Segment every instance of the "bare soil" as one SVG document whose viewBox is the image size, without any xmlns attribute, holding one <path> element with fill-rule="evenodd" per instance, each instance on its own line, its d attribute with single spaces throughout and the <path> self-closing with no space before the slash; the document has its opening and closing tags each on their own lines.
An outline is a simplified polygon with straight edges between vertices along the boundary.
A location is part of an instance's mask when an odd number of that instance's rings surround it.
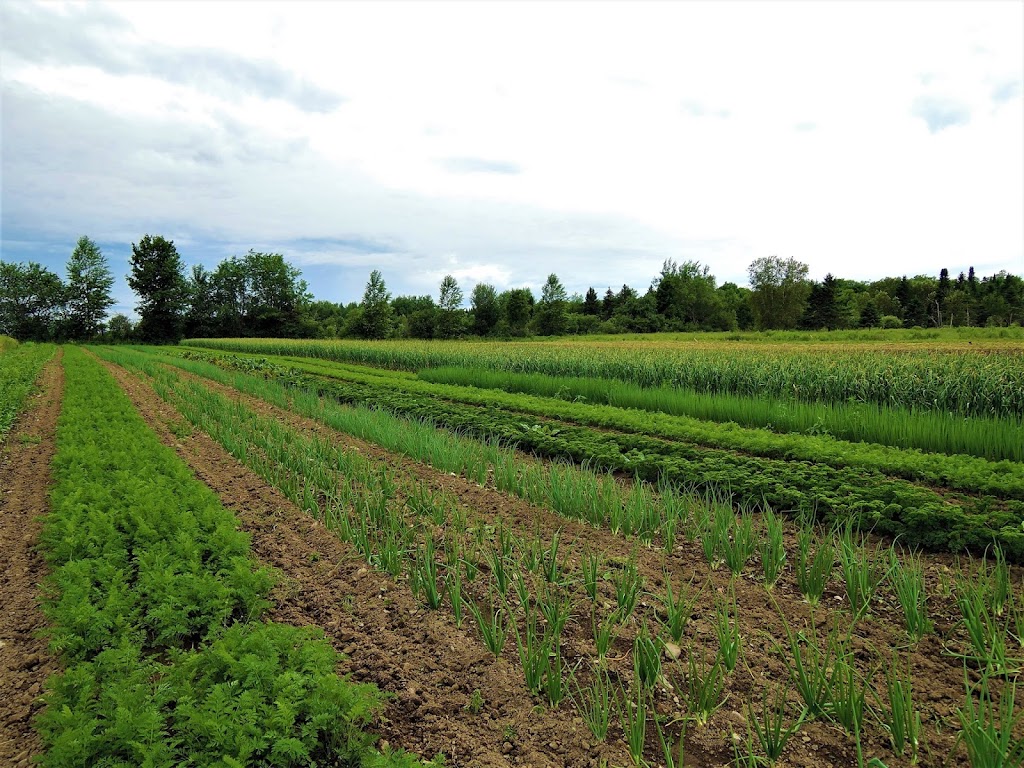
<svg viewBox="0 0 1024 768">
<path fill-rule="evenodd" d="M 32 719 L 41 706 L 40 697 L 46 677 L 60 669 L 56 659 L 49 651 L 43 634 L 46 624 L 39 606 L 40 586 L 47 574 L 46 563 L 36 547 L 44 516 L 49 509 L 49 494 L 52 483 L 50 468 L 55 449 L 56 425 L 60 412 L 64 378 L 59 356 L 44 367 L 39 380 L 39 391 L 31 396 L 28 406 L 17 419 L 0 450 L 0 604 L 4 616 L 0 628 L 0 765 L 22 768 L 33 764 L 32 759 L 41 753 L 41 741 L 32 728 Z"/>
<path fill-rule="evenodd" d="M 442 751 L 451 766 L 586 766 L 630 764 L 619 729 L 613 725 L 607 744 L 596 744 L 569 700 L 553 710 L 530 698 L 512 642 L 497 661 L 486 651 L 469 620 L 460 630 L 448 610 L 428 611 L 414 599 L 406 583 L 372 570 L 356 551 L 235 460 L 204 433 L 187 429 L 180 414 L 157 396 L 147 381 L 108 365 L 151 426 L 236 513 L 252 537 L 255 555 L 284 574 L 272 619 L 321 627 L 348 659 L 341 670 L 394 694 L 377 729 L 385 741 L 428 757 Z M 687 732 L 687 765 L 720 766 L 733 760 L 733 744 L 747 741 L 747 703 L 752 699 L 757 713 L 765 690 L 782 689 L 796 708 L 797 697 L 788 681 L 783 618 L 794 631 L 810 632 L 812 612 L 818 628 L 849 615 L 840 579 L 833 577 L 821 605 L 812 611 L 797 590 L 791 567 L 769 594 L 751 567 L 732 580 L 725 569 L 711 570 L 698 544 L 681 539 L 670 554 L 567 519 L 484 486 L 439 471 L 204 379 L 202 384 L 308 435 L 315 434 L 456 497 L 476 519 L 504 523 L 517 533 L 548 542 L 560 530 L 568 569 L 577 570 L 583 548 L 601 552 L 610 561 L 625 562 L 634 552 L 650 595 L 663 595 L 667 575 L 676 587 L 693 579 L 694 588 L 703 588 L 680 646 L 711 658 L 717 648 L 715 604 L 735 593 L 743 652 L 741 662 L 727 680 L 725 703 L 706 725 Z M 884 693 L 884 674 L 895 662 L 912 670 L 915 700 L 925 722 L 920 765 L 965 765 L 965 749 L 957 744 L 957 709 L 964 701 L 964 665 L 955 654 L 967 649 L 955 606 L 947 591 L 956 564 L 952 556 L 925 557 L 930 613 L 937 630 L 912 647 L 907 641 L 897 600 L 884 589 L 869 615 L 857 621 L 852 640 L 860 672 Z M 854 739 L 838 726 L 818 720 L 803 724 L 778 765 L 799 767 L 856 765 Z M 594 650 L 591 626 L 576 595 L 574 617 L 565 630 L 563 662 L 585 674 Z M 891 768 L 910 763 L 891 754 L 884 731 L 872 721 L 863 739 L 866 757 L 878 756 Z M 619 635 L 609 656 L 612 673 L 625 681 L 633 677 L 629 654 L 636 625 Z M 659 714 L 679 713 L 683 672 L 671 670 L 655 697 Z M 654 617 L 660 600 L 644 595 L 639 612 Z M 648 731 L 647 755 L 660 757 L 654 732 Z M 477 689 L 484 703 L 477 714 L 467 708 Z M 607 608 L 613 598 L 606 583 L 598 600 Z M 791 562 L 796 545 L 793 529 L 786 529 Z"/>
</svg>

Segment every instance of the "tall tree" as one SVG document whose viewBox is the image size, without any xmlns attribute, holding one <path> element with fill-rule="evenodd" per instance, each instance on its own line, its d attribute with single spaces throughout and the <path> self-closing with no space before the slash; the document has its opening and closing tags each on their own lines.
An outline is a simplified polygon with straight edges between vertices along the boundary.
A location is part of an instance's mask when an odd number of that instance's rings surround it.
<svg viewBox="0 0 1024 768">
<path fill-rule="evenodd" d="M 943 318 L 946 311 L 946 301 L 952 289 L 948 268 L 941 268 L 938 284 L 934 293 L 930 298 L 929 307 L 932 322 L 940 328 L 943 324 Z"/>
<path fill-rule="evenodd" d="M 133 333 L 134 326 L 131 320 L 125 315 L 121 313 L 117 313 L 111 317 L 107 324 L 105 340 L 117 343 L 128 341 Z"/>
<path fill-rule="evenodd" d="M 500 307 L 496 290 L 492 284 L 478 283 L 474 288 L 471 295 L 471 303 L 473 314 L 473 330 L 477 335 L 486 336 L 493 330 L 500 318 Z"/>
<path fill-rule="evenodd" d="M 614 313 L 616 306 L 616 298 L 615 294 L 609 286 L 602 300 L 601 314 L 602 319 L 606 321 L 610 319 Z"/>
<path fill-rule="evenodd" d="M 861 328 L 873 328 L 878 327 L 881 321 L 881 315 L 877 306 L 873 299 L 868 299 L 860 313 L 859 318 L 859 324 Z"/>
<path fill-rule="evenodd" d="M 718 306 L 714 277 L 707 266 L 695 261 L 686 261 L 680 265 L 671 259 L 664 261 L 660 276 L 655 279 L 655 293 L 657 312 L 667 319 L 676 321 L 680 324 L 695 329 L 710 329 Z"/>
<path fill-rule="evenodd" d="M 58 333 L 57 322 L 64 305 L 66 293 L 65 285 L 59 276 L 36 263 L 6 263 L 0 260 L 0 334 L 10 336 L 20 341 L 33 340 L 41 341 L 54 339 Z"/>
<path fill-rule="evenodd" d="M 757 324 L 760 329 L 795 329 L 802 315 L 810 288 L 807 278 L 809 266 L 792 258 L 784 259 L 777 256 L 756 258 L 747 269 L 752 292 L 751 302 Z"/>
<path fill-rule="evenodd" d="M 306 282 L 301 279 L 301 271 L 286 261 L 281 253 L 267 253 L 250 250 L 243 259 L 243 270 L 245 275 L 249 309 L 246 319 L 247 332 L 256 336 L 293 337 L 298 333 L 300 315 L 311 299 Z"/>
<path fill-rule="evenodd" d="M 505 291 L 501 296 L 502 310 L 509 334 L 513 336 L 526 336 L 527 326 L 531 318 L 535 301 L 532 292 L 529 288 L 521 288 Z"/>
<path fill-rule="evenodd" d="M 440 284 L 438 305 L 439 311 L 436 329 L 438 337 L 444 339 L 457 338 L 462 332 L 462 325 L 463 315 L 461 307 L 463 299 L 463 293 L 456 280 L 452 275 L 446 275 Z"/>
<path fill-rule="evenodd" d="M 98 246 L 86 236 L 81 236 L 67 264 L 67 300 L 65 308 L 66 332 L 69 339 L 86 340 L 93 338 L 99 331 L 110 307 L 115 303 L 110 293 L 114 280 L 106 260 Z"/>
<path fill-rule="evenodd" d="M 720 330 L 732 330 L 736 328 L 743 330 L 751 330 L 754 326 L 754 317 L 751 309 L 750 298 L 751 291 L 747 288 L 742 288 L 731 282 L 726 282 L 715 291 L 717 295 L 722 314 L 723 321 L 720 325 Z"/>
<path fill-rule="evenodd" d="M 385 282 L 379 270 L 373 270 L 366 286 L 361 305 L 362 314 L 360 325 L 361 335 L 369 339 L 385 339 L 391 334 L 393 320 L 390 302 L 391 296 L 387 290 Z"/>
<path fill-rule="evenodd" d="M 599 303 L 596 291 L 593 287 L 590 287 L 585 296 L 582 309 L 583 314 L 591 316 L 596 316 L 600 314 L 600 303 Z"/>
<path fill-rule="evenodd" d="M 564 333 L 567 324 L 566 291 L 556 274 L 552 273 L 548 277 L 542 289 L 536 320 L 538 332 L 542 335 L 560 335 Z"/>
<path fill-rule="evenodd" d="M 216 288 L 213 281 L 213 276 L 203 265 L 193 265 L 187 283 L 188 306 L 184 320 L 184 334 L 190 338 L 205 338 L 218 335 L 227 335 L 218 333 L 217 316 Z"/>
<path fill-rule="evenodd" d="M 833 330 L 841 326 L 841 321 L 837 290 L 837 279 L 829 272 L 822 283 L 812 283 L 803 317 L 802 324 L 805 328 Z"/>
<path fill-rule="evenodd" d="M 151 236 L 147 234 L 136 244 L 132 243 L 131 271 L 128 277 L 129 285 L 141 299 L 136 309 L 140 317 L 136 334 L 144 341 L 157 343 L 176 342 L 182 337 L 183 321 L 187 298 L 187 289 L 180 257 L 172 241 L 167 240 L 161 236 Z"/>
</svg>

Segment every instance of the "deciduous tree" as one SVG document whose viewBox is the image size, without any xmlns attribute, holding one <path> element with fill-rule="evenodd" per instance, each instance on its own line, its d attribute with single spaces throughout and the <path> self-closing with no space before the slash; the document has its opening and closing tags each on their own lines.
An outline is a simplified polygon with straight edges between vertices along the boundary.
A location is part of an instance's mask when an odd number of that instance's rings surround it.
<svg viewBox="0 0 1024 768">
<path fill-rule="evenodd" d="M 463 313 L 461 308 L 463 293 L 456 280 L 452 275 L 446 275 L 441 282 L 439 292 L 437 330 L 438 338 L 449 339 L 458 337 L 463 332 Z"/>
<path fill-rule="evenodd" d="M 114 280 L 106 260 L 98 246 L 86 236 L 81 236 L 67 264 L 68 283 L 65 311 L 66 334 L 69 339 L 86 340 L 93 338 L 99 331 L 109 308 L 115 303 L 110 293 Z"/>
<path fill-rule="evenodd" d="M 128 277 L 129 286 L 136 292 L 140 300 L 136 308 L 140 318 L 136 333 L 142 340 L 155 343 L 176 342 L 182 337 L 184 312 L 187 300 L 187 289 L 181 260 L 173 242 L 160 236 L 151 236 L 147 234 L 136 244 L 132 243 L 131 271 Z"/>
<path fill-rule="evenodd" d="M 492 285 L 484 283 L 478 283 L 474 288 L 471 295 L 471 303 L 473 315 L 473 332 L 481 336 L 486 336 L 494 329 L 500 318 L 500 307 L 496 290 Z"/>
<path fill-rule="evenodd" d="M 801 318 L 810 288 L 807 278 L 809 266 L 793 258 L 783 259 L 777 256 L 756 258 L 748 268 L 749 279 L 752 292 L 751 301 L 758 329 L 795 329 Z"/>
<path fill-rule="evenodd" d="M 560 335 L 565 332 L 567 317 L 566 301 L 567 297 L 566 291 L 556 274 L 552 273 L 548 277 L 542 289 L 536 320 L 538 333 L 542 335 Z"/>
<path fill-rule="evenodd" d="M 379 270 L 373 270 L 366 286 L 361 304 L 360 332 L 363 337 L 370 339 L 385 339 L 391 334 L 393 320 L 392 309 L 390 303 L 391 295 L 387 290 L 385 282 Z"/>
</svg>

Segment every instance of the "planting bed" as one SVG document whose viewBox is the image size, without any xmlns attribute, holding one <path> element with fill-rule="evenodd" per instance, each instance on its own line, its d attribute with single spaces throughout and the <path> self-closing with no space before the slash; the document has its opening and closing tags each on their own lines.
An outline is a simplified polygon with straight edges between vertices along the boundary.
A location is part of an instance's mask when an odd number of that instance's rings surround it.
<svg viewBox="0 0 1024 768">
<path fill-rule="evenodd" d="M 882 585 L 860 617 L 853 617 L 839 568 L 830 569 L 818 607 L 812 608 L 801 595 L 795 566 L 786 568 L 771 593 L 766 592 L 753 557 L 733 578 L 725 567 L 710 568 L 700 538 L 691 542 L 682 530 L 671 548 L 657 534 L 649 543 L 569 520 L 496 491 L 493 478 L 459 479 L 326 429 L 322 421 L 311 420 L 190 376 L 175 385 L 178 375 L 139 358 L 120 356 L 123 363 L 149 369 L 165 396 L 185 407 L 193 400 L 192 421 L 214 431 L 212 421 L 250 419 L 248 444 L 243 427 L 218 433 L 242 455 L 345 538 L 353 533 L 331 515 L 330 478 L 321 474 L 332 449 L 372 458 L 399 487 L 405 480 L 424 484 L 463 510 L 439 525 L 405 520 L 437 544 L 435 563 L 449 586 L 459 569 L 445 558 L 452 549 L 479 565 L 478 581 L 461 583 L 462 596 L 483 604 L 497 596 L 481 579 L 496 576 L 486 555 L 507 532 L 515 556 L 528 558 L 532 549 L 540 572 L 555 541 L 561 542 L 556 558 L 565 577 L 550 584 L 534 574 L 523 581 L 522 592 L 509 587 L 508 612 L 520 611 L 500 659 L 526 670 L 531 659 L 516 653 L 515 637 L 528 634 L 551 587 L 571 606 L 555 655 L 566 672 L 573 669 L 584 692 L 603 674 L 628 700 L 634 691 L 636 638 L 663 633 L 666 574 L 678 591 L 687 582 L 702 596 L 690 607 L 677 647 L 687 656 L 712 658 L 721 646 L 717 605 L 726 606 L 736 597 L 730 625 L 742 648 L 736 669 L 726 677 L 716 707 L 685 733 L 689 765 L 718 765 L 759 751 L 748 721 L 764 710 L 763 690 L 789 691 L 785 724 L 795 722 L 801 706 L 789 682 L 793 671 L 787 629 L 797 646 L 834 623 L 848 639 L 843 657 L 856 672 L 849 679 L 865 697 L 865 717 L 858 735 L 838 725 L 834 701 L 816 718 L 803 722 L 784 750 L 784 765 L 855 764 L 859 757 L 882 757 L 888 765 L 905 764 L 911 755 L 892 755 L 887 730 L 875 721 L 885 719 L 886 669 L 904 669 L 924 724 L 918 758 L 924 764 L 942 765 L 968 758 L 959 734 L 965 682 L 973 688 L 983 677 L 1002 693 L 1004 676 L 984 675 L 979 661 L 964 662 L 961 656 L 973 654 L 952 589 L 960 566 L 951 556 L 931 555 L 922 562 L 934 631 L 911 643 L 903 626 L 902 610 L 890 586 Z M 689 681 L 702 672 L 669 662 L 676 648 L 656 646 L 664 660 L 663 675 L 639 701 L 652 707 L 640 753 L 653 764 L 664 761 L 660 740 L 675 741 L 688 714 Z M 603 661 L 598 661 L 591 616 L 606 618 L 615 611 L 617 574 L 629 569 L 632 560 L 645 587 L 629 620 L 616 622 L 615 637 Z M 529 679 L 501 694 L 501 712 L 516 698 L 535 708 L 534 723 L 544 716 L 580 725 L 580 709 L 562 690 L 558 707 L 551 706 L 550 667 L 531 695 Z M 559 753 L 571 739 L 572 728 L 559 726 L 551 743 L 529 731 L 525 747 L 539 764 L 579 764 Z M 291 456 L 308 457 L 307 472 L 300 480 L 302 460 L 275 467 L 271 445 L 258 440 L 272 425 L 279 430 L 269 439 L 287 444 Z M 463 614 L 461 633 L 451 596 L 441 593 L 436 615 L 447 615 L 450 633 L 462 638 L 474 619 Z M 409 580 L 414 571 L 399 566 L 386 590 L 417 592 L 422 611 L 431 597 Z M 599 551 L 601 576 L 594 601 L 586 593 L 583 561 Z M 626 729 L 613 721 L 636 708 L 623 703 L 610 726 L 608 742 L 618 745 L 620 764 Z M 497 716 L 483 688 L 462 688 L 470 708 L 474 690 L 481 690 L 483 724 Z M 787 524 L 783 539 L 791 564 L 798 558 L 797 528 Z M 519 757 L 520 744 L 509 739 L 500 744 L 505 756 Z M 362 547 L 370 565 L 381 567 L 381 554 Z M 390 498 L 408 509 L 409 499 L 400 488 Z M 598 763 L 611 755 L 602 748 L 591 754 Z M 422 553 L 423 537 L 404 544 Z M 302 410 L 299 393 L 292 391 L 294 409 Z M 475 764 L 448 751 L 458 764 Z M 1021 575 L 1013 568 L 1011 579 L 1017 585 Z M 543 633 L 548 618 L 535 620 Z M 206 397 L 206 406 L 196 407 L 194 401 Z"/>
<path fill-rule="evenodd" d="M 64 373 L 58 360 L 45 366 L 38 382 L 38 389 L 0 446 L 0 602 L 3 614 L 0 638 L 0 765 L 27 768 L 41 752 L 41 742 L 32 727 L 32 716 L 39 711 L 42 686 L 47 676 L 57 670 L 57 663 L 40 633 L 45 627 L 45 619 L 38 605 L 39 586 L 48 571 L 37 549 L 42 514 L 46 513 L 51 482 L 49 467 L 54 453 L 56 424 L 59 417 Z"/>
<path fill-rule="evenodd" d="M 44 583 L 55 656 L 38 639 L 37 665 L 4 665 L 4 734 L 26 746 L 8 760 L 26 761 L 40 743 L 25 740 L 26 727 L 45 673 L 63 666 L 38 720 L 48 765 L 109 765 L 584 766 L 1019 766 L 1024 760 L 1024 722 L 1016 685 L 1024 660 L 1024 469 L 1003 442 L 963 453 L 906 448 L 941 417 L 901 411 L 905 436 L 848 442 L 796 425 L 774 431 L 717 423 L 713 413 L 680 416 L 636 385 L 672 373 L 676 354 L 710 382 L 724 348 L 647 345 L 634 366 L 616 345 L 475 346 L 304 345 L 254 340 L 219 342 L 220 351 L 71 347 L 45 370 L 43 392 L 58 392 L 53 376 L 69 372 L 62 428 L 23 437 L 23 415 L 6 444 L 38 448 L 37 463 L 55 461 L 55 491 L 26 498 L 17 509 L 47 514 L 42 541 L 51 576 L 28 548 L 38 537 L 5 499 L 3 541 L 20 582 L 18 642 L 42 624 L 36 584 Z M 859 350 L 778 347 L 769 361 L 750 343 L 726 373 L 739 394 L 751 375 L 773 373 L 827 386 L 813 359 L 820 351 L 846 381 L 837 392 L 878 390 L 888 354 L 892 370 L 939 388 L 927 365 L 985 377 L 986 416 L 963 409 L 959 419 L 996 419 L 1012 436 L 1021 355 L 984 365 L 968 348 Z M 616 370 L 634 407 L 592 399 L 535 378 L 545 374 L 577 375 Z M 502 352 L 531 378 L 503 383 L 473 365 L 500 366 Z M 261 358 L 224 352 L 228 347 L 322 358 Z M 984 431 L 965 429 L 951 440 L 984 442 Z M 968 381 L 936 392 L 951 403 Z M 461 366 L 454 372 L 415 370 L 444 364 Z M 127 695 L 133 703 L 126 711 L 108 706 Z"/>
</svg>

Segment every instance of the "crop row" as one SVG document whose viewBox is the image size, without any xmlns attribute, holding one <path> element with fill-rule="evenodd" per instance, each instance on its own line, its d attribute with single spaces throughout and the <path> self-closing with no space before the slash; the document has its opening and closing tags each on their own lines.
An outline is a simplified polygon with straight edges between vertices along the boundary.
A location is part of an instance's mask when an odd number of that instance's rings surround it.
<svg viewBox="0 0 1024 768">
<path fill-rule="evenodd" d="M 662 681 L 671 679 L 691 727 L 700 728 L 724 702 L 732 672 L 743 658 L 745 640 L 737 631 L 735 602 L 716 598 L 714 607 L 717 645 L 709 659 L 686 630 L 702 590 L 668 579 L 656 613 L 642 617 L 637 598 L 647 590 L 632 560 L 613 564 L 585 550 L 576 562 L 560 549 L 559 536 L 530 541 L 472 519 L 448 500 L 423 492 L 416 481 L 255 413 L 196 384 L 182 385 L 171 375 L 134 360 L 160 377 L 160 387 L 195 425 L 201 427 L 354 544 L 374 566 L 407 583 L 429 609 L 449 609 L 456 624 L 472 619 L 486 647 L 498 656 L 511 643 L 530 693 L 553 708 L 569 698 L 599 741 L 618 731 L 637 765 L 654 754 L 667 764 L 680 764 L 685 735 L 670 726 L 679 721 L 678 712 L 658 713 L 667 703 Z M 846 631 L 837 624 L 792 628 L 785 621 L 782 645 L 790 654 L 786 673 L 801 701 L 795 711 L 780 687 L 747 702 L 751 736 L 736 757 L 774 761 L 804 722 L 819 719 L 841 725 L 858 744 L 873 718 L 890 734 L 893 752 L 916 758 L 923 733 L 911 681 L 904 670 L 893 668 L 880 694 L 856 665 L 849 633 L 885 581 L 890 581 L 903 607 L 907 633 L 913 641 L 930 631 L 920 566 L 913 558 L 905 566 L 882 550 L 865 548 L 847 525 L 835 540 L 808 530 L 801 536 L 794 572 L 804 598 L 817 604 L 839 563 L 852 619 Z M 975 578 L 961 577 L 962 602 L 978 640 L 968 653 L 970 662 L 984 670 L 982 689 L 966 688 L 968 705 L 959 712 L 972 765 L 988 765 L 975 755 L 996 736 L 1008 754 L 1020 754 L 1024 743 L 1014 739 L 1013 685 L 996 697 L 999 680 L 1019 668 L 1007 645 L 1007 626 L 994 616 L 1024 618 L 1014 599 L 1005 561 Z M 767 588 L 774 584 L 786 559 L 778 518 L 766 515 L 763 535 L 754 529 L 751 516 L 716 503 L 702 505 L 692 498 L 655 517 L 696 534 L 712 565 L 722 562 L 738 575 L 759 552 Z M 590 624 L 597 658 L 571 658 L 580 652 L 564 644 L 563 630 L 569 623 Z M 607 649 L 628 632 L 628 676 L 609 668 Z M 683 670 L 661 661 L 674 642 L 686 645 Z M 613 607 L 601 617 L 598 607 L 604 601 Z M 889 706 L 866 707 L 872 698 Z M 341 410 L 324 403 L 322 413 Z M 786 723 L 773 734 L 771 723 Z"/>
<path fill-rule="evenodd" d="M 413 371 L 428 368 L 448 366 L 564 376 L 617 379 L 647 387 L 668 386 L 702 392 L 826 402 L 858 402 L 893 407 L 1024 419 L 1024 358 L 1018 355 L 986 355 L 971 353 L 939 353 L 824 350 L 807 351 L 750 349 L 726 346 L 690 348 L 685 345 L 556 343 L 489 343 L 310 341 L 239 339 L 203 339 L 185 343 L 212 349 L 263 354 L 295 355 Z"/>
<path fill-rule="evenodd" d="M 638 433 L 612 433 L 565 424 L 523 422 L 523 414 L 492 407 L 481 408 L 401 391 L 400 386 L 339 381 L 293 371 L 280 374 L 286 383 L 349 402 L 357 402 L 426 420 L 466 433 L 501 440 L 549 457 L 566 458 L 611 470 L 627 472 L 641 479 L 666 481 L 684 487 L 726 490 L 739 501 L 769 504 L 778 509 L 812 513 L 826 519 L 854 517 L 865 527 L 900 538 L 910 545 L 958 552 L 966 547 L 980 551 L 998 541 L 1015 561 L 1024 558 L 1024 512 L 1017 500 L 994 504 L 992 499 L 967 497 L 957 504 L 929 490 L 864 469 L 834 467 L 802 461 L 787 461 L 739 455 L 734 452 L 654 439 Z M 507 399 L 526 396 L 504 395 Z M 277 375 L 270 369 L 265 375 Z"/>
<path fill-rule="evenodd" d="M 419 379 L 431 382 L 492 389 L 664 413 L 769 430 L 781 433 L 791 432 L 831 436 L 841 440 L 872 443 L 949 454 L 964 454 L 994 460 L 1024 461 L 1024 424 L 1018 419 L 999 419 L 981 416 L 966 418 L 957 414 L 882 407 L 872 404 L 836 402 L 804 402 L 791 399 L 773 399 L 769 397 L 702 393 L 670 387 L 646 387 L 617 380 L 515 373 L 485 369 L 435 368 L 420 370 Z"/>
<path fill-rule="evenodd" d="M 37 378 L 42 367 L 54 354 L 56 348 L 52 345 L 24 344 L 26 345 L 13 345 L 5 349 L 0 349 L 0 439 L 7 433 Z"/>
<path fill-rule="evenodd" d="M 184 357 L 206 360 L 238 370 L 290 380 L 305 373 L 396 390 L 422 396 L 469 404 L 618 431 L 770 458 L 814 462 L 836 467 L 870 470 L 916 482 L 972 493 L 983 493 L 1024 500 L 1024 465 L 1006 460 L 997 462 L 971 456 L 934 454 L 864 443 L 852 443 L 821 435 L 777 434 L 771 431 L 703 421 L 699 419 L 513 393 L 421 381 L 403 373 L 294 358 L 259 358 L 186 350 L 181 353 Z"/>
<path fill-rule="evenodd" d="M 47 747 L 44 766 L 315 765 L 416 765 L 408 756 L 383 757 L 370 749 L 371 737 L 361 730 L 381 704 L 380 693 L 371 686 L 357 685 L 336 676 L 337 655 L 319 632 L 262 621 L 274 577 L 250 558 L 248 537 L 238 530 L 238 521 L 149 430 L 107 372 L 80 349 L 68 348 L 65 355 L 66 390 L 58 427 L 51 514 L 46 519 L 40 542 L 51 570 L 44 609 L 51 624 L 51 645 L 61 655 L 65 671 L 49 682 L 45 709 L 37 724 Z"/>
</svg>

